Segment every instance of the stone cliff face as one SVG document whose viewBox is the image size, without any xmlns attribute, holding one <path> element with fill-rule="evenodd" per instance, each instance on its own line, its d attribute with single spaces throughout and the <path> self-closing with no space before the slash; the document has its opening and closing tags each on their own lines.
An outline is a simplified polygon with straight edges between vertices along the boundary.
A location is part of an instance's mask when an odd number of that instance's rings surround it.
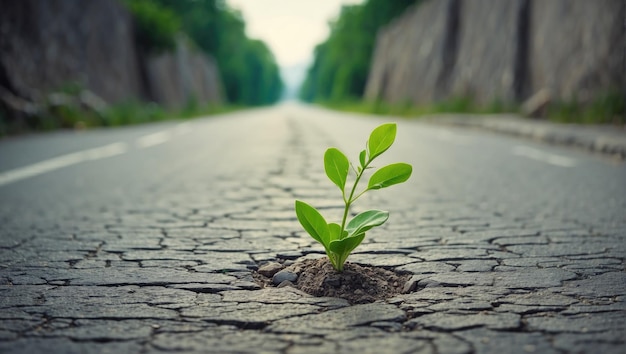
<svg viewBox="0 0 626 354">
<path fill-rule="evenodd" d="M 596 0 L 592 1 L 576 0 L 551 0 L 549 1 L 533 1 L 530 19 L 531 27 L 529 46 L 529 62 L 531 78 L 530 85 L 534 92 L 544 87 L 561 99 L 570 99 L 577 96 L 581 101 L 591 99 L 596 91 L 608 88 L 623 87 L 626 78 L 623 68 L 625 50 L 624 41 L 626 37 L 626 0 Z"/>
<path fill-rule="evenodd" d="M 47 94 L 69 84 L 78 84 L 96 94 L 108 102 L 115 102 L 130 97 L 137 97 L 141 90 L 139 77 L 136 51 L 133 42 L 133 29 L 130 16 L 121 5 L 112 0 L 83 1 L 57 0 L 42 1 L 34 0 L 0 0 L 0 84 L 17 96 L 30 101 L 44 100 Z"/>
<path fill-rule="evenodd" d="M 9 120 L 21 115 L 35 115 L 58 92 L 63 92 L 69 85 L 89 94 L 80 97 L 90 97 L 101 106 L 131 100 L 151 100 L 169 107 L 181 107 L 193 98 L 200 104 L 220 101 L 220 81 L 217 67 L 209 56 L 191 50 L 184 40 L 179 40 L 176 51 L 156 56 L 140 55 L 136 46 L 132 18 L 125 8 L 115 0 L 91 0 L 87 1 L 65 0 L 0 0 L 0 108 L 9 114 Z"/>
<path fill-rule="evenodd" d="M 447 74 L 445 59 L 451 57 L 448 53 L 454 49 L 453 26 L 450 22 L 454 21 L 454 15 L 449 13 L 456 9 L 457 0 L 445 0 L 441 1 L 429 1 L 418 7 L 412 7 L 392 25 L 385 28 L 378 35 L 372 66 L 366 90 L 366 98 L 380 98 L 386 101 L 399 103 L 406 101 L 411 101 L 417 103 L 425 103 L 440 99 L 442 95 L 444 81 L 441 77 Z M 414 79 L 419 76 L 419 80 Z"/>
<path fill-rule="evenodd" d="M 505 101 L 514 101 L 522 97 L 524 56 L 525 52 L 524 39 L 524 30 L 528 27 L 523 24 L 527 16 L 528 0 L 509 0 L 503 1 L 481 0 L 460 1 L 460 10 L 458 33 L 458 47 L 455 60 L 447 79 L 449 88 L 447 92 L 455 95 L 471 97 L 479 103 L 486 104 L 495 98 L 499 98 Z"/>
<path fill-rule="evenodd" d="M 498 100 L 509 102 L 521 102 L 539 91 L 548 91 L 553 99 L 588 101 L 611 90 L 623 90 L 626 79 L 624 72 L 624 55 L 626 4 L 623 0 L 601 0 L 597 1 L 577 0 L 520 0 L 502 1 L 480 0 L 429 0 L 411 9 L 379 33 L 365 95 L 368 100 L 381 100 L 397 103 L 408 101 L 419 104 L 429 103 L 452 97 L 470 97 L 483 105 Z"/>
<path fill-rule="evenodd" d="M 191 48 L 182 36 L 177 38 L 176 49 L 173 53 L 165 53 L 158 55 L 148 55 L 145 64 L 144 70 L 148 96 L 153 101 L 158 102 L 167 107 L 178 108 L 193 101 L 197 103 L 221 103 L 220 80 L 217 67 L 213 59 Z"/>
</svg>

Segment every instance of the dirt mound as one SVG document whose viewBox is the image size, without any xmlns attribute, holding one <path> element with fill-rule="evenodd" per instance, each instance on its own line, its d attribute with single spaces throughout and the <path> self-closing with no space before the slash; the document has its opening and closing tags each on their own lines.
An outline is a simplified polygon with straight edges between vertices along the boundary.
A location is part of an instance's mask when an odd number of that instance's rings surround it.
<svg viewBox="0 0 626 354">
<path fill-rule="evenodd" d="M 297 274 L 297 279 L 293 286 L 311 295 L 321 297 L 337 297 L 345 299 L 352 304 L 368 303 L 389 298 L 401 293 L 409 275 L 400 275 L 388 270 L 377 267 L 371 267 L 350 263 L 344 264 L 344 271 L 340 273 L 336 271 L 327 258 L 320 259 L 299 261 L 281 270 Z M 272 280 L 259 274 L 257 278 L 266 286 L 272 284 Z M 278 286 L 292 285 L 289 283 Z"/>
</svg>

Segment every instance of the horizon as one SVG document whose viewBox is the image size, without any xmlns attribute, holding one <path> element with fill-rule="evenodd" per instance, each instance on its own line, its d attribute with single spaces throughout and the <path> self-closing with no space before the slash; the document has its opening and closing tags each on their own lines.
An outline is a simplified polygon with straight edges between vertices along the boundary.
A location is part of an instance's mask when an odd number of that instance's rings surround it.
<svg viewBox="0 0 626 354">
<path fill-rule="evenodd" d="M 338 17 L 342 6 L 347 5 L 361 4 L 365 0 L 300 0 L 296 3 L 292 0 L 227 0 L 229 6 L 240 11 L 246 24 L 246 33 L 248 37 L 264 41 L 273 54 L 280 69 L 281 77 L 285 86 L 283 95 L 283 99 L 291 99 L 300 87 L 306 75 L 306 71 L 312 62 L 314 47 L 328 38 L 330 31 L 328 23 Z"/>
</svg>

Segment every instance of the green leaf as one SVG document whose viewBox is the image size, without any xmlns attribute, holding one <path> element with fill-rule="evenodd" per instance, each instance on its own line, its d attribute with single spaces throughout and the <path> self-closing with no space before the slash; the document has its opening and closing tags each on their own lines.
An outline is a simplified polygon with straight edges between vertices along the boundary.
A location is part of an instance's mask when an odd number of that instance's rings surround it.
<svg viewBox="0 0 626 354">
<path fill-rule="evenodd" d="M 319 242 L 327 249 L 330 242 L 330 234 L 329 227 L 324 218 L 316 209 L 302 201 L 296 200 L 295 207 L 296 214 L 299 221 L 303 227 L 315 240 Z"/>
<path fill-rule="evenodd" d="M 369 210 L 356 215 L 353 219 L 349 221 L 346 227 L 346 232 L 347 230 L 349 236 L 361 234 L 366 232 L 374 227 L 379 226 L 386 222 L 390 214 L 386 211 L 376 210 Z"/>
<path fill-rule="evenodd" d="M 341 239 L 346 236 L 348 234 L 345 230 L 341 236 L 341 227 L 339 224 L 333 223 L 328 224 L 328 225 L 330 233 L 329 236 L 329 243 L 333 241 L 333 240 L 337 240 Z"/>
<path fill-rule="evenodd" d="M 359 156 L 360 166 L 362 169 L 365 168 L 366 158 L 366 150 L 361 151 L 361 152 Z"/>
<path fill-rule="evenodd" d="M 325 171 L 330 180 L 340 188 L 343 193 L 345 186 L 350 165 L 348 159 L 342 152 L 335 148 L 330 148 L 325 152 L 324 159 L 324 163 Z"/>
<path fill-rule="evenodd" d="M 368 184 L 368 190 L 379 189 L 388 187 L 392 185 L 402 183 L 409 179 L 411 175 L 412 171 L 412 166 L 408 164 L 404 163 L 395 163 L 381 168 L 374 173 L 370 178 Z"/>
<path fill-rule="evenodd" d="M 374 129 L 370 135 L 369 139 L 367 143 L 367 148 L 368 154 L 370 161 L 384 152 L 392 145 L 395 139 L 396 133 L 397 128 L 395 123 L 387 123 L 380 126 Z"/>
<path fill-rule="evenodd" d="M 357 235 L 348 237 L 339 240 L 335 240 L 330 243 L 329 248 L 332 252 L 339 255 L 338 264 L 338 270 L 343 270 L 343 264 L 350 254 L 363 240 L 365 236 L 365 233 Z"/>
</svg>

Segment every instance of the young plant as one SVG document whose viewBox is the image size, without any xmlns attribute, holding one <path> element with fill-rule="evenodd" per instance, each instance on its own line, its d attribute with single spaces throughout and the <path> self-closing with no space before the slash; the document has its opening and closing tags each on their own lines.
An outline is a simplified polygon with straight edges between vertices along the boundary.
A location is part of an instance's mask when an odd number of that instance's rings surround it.
<svg viewBox="0 0 626 354">
<path fill-rule="evenodd" d="M 397 127 L 393 122 L 376 127 L 371 133 L 365 149 L 359 153 L 359 165 L 355 168 L 341 151 L 335 148 L 329 148 L 324 154 L 324 165 L 327 176 L 341 191 L 345 206 L 341 223 L 328 223 L 318 210 L 304 202 L 295 200 L 295 209 L 298 220 L 309 235 L 324 246 L 327 255 L 334 268 L 339 272 L 343 271 L 345 262 L 349 255 L 363 240 L 367 231 L 385 223 L 390 215 L 387 211 L 375 210 L 370 210 L 360 213 L 347 222 L 350 208 L 355 201 L 368 191 L 381 189 L 407 181 L 412 174 L 412 166 L 405 163 L 396 163 L 385 166 L 375 171 L 370 177 L 366 188 L 357 193 L 357 187 L 366 170 L 373 169 L 370 164 L 391 146 L 395 140 Z M 350 170 L 354 171 L 355 177 L 352 187 L 348 190 L 346 186 Z"/>
</svg>

